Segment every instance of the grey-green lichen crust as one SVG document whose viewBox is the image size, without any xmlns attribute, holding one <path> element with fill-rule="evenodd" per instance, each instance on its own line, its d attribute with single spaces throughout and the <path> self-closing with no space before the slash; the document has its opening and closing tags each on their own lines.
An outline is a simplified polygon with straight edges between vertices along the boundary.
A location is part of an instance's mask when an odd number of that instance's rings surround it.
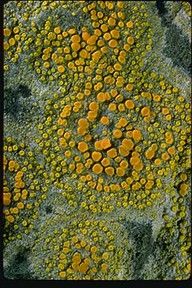
<svg viewBox="0 0 192 288">
<path fill-rule="evenodd" d="M 12 279 L 136 280 L 140 279 L 181 280 L 190 278 L 190 191 L 191 187 L 190 178 L 191 157 L 190 144 L 190 52 L 190 9 L 183 2 L 166 1 L 163 7 L 153 1 L 122 1 L 9 1 L 4 7 L 4 79 L 4 215 L 4 277 Z"/>
</svg>

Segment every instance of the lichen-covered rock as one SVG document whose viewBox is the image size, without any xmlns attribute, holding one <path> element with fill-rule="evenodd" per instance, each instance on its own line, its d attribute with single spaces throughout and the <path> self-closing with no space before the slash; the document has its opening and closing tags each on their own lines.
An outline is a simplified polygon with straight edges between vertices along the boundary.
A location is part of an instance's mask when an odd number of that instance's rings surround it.
<svg viewBox="0 0 192 288">
<path fill-rule="evenodd" d="M 3 206 L 4 224 L 4 276 L 9 279 L 108 280 L 182 280 L 190 278 L 190 271 L 190 160 L 190 60 L 189 7 L 181 1 L 162 4 L 154 1 L 72 1 L 9 1 L 4 7 L 4 152 L 3 166 L 4 170 Z M 186 14 L 181 23 L 177 23 L 181 13 Z"/>
</svg>

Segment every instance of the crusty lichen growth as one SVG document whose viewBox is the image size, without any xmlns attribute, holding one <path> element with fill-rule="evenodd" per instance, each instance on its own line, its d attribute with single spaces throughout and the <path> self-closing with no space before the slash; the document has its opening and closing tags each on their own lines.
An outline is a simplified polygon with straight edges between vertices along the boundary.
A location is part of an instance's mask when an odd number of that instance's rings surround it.
<svg viewBox="0 0 192 288">
<path fill-rule="evenodd" d="M 24 277 L 39 279 L 114 279 L 188 279 L 190 272 L 190 205 L 190 101 L 188 76 L 178 68 L 178 85 L 168 76 L 175 68 L 171 62 L 167 70 L 161 67 L 167 63 L 167 59 L 162 53 L 166 46 L 156 50 L 158 39 L 157 35 L 161 22 L 157 17 L 155 2 L 123 1 L 28 1 L 10 1 L 5 7 L 4 45 L 5 63 L 4 67 L 7 90 L 17 96 L 20 90 L 13 90 L 13 83 L 25 83 L 22 89 L 22 98 L 28 97 L 31 109 L 23 107 L 20 114 L 22 101 L 11 102 L 10 92 L 6 94 L 7 108 L 5 113 L 4 166 L 4 188 L 3 192 L 5 227 L 4 232 L 4 269 L 6 277 L 11 278 L 23 277 L 16 274 L 13 260 L 19 246 L 26 247 L 28 268 Z M 158 67 L 152 67 L 151 58 L 160 63 Z M 15 118 L 14 107 L 17 103 L 18 114 Z M 151 271 L 153 265 L 156 269 Z"/>
</svg>

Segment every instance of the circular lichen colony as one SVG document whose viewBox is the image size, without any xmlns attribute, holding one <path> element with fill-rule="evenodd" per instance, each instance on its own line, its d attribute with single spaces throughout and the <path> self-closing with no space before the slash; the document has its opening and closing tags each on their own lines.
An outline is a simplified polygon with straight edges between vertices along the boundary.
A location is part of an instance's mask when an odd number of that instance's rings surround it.
<svg viewBox="0 0 192 288">
<path fill-rule="evenodd" d="M 166 44 L 155 2 L 123 1 L 28 1 L 10 1 L 5 7 L 4 48 L 5 61 L 4 66 L 7 91 L 14 91 L 14 85 L 24 84 L 32 90 L 24 89 L 22 99 L 27 98 L 32 108 L 28 110 L 27 126 L 21 116 L 14 118 L 9 108 L 5 112 L 4 165 L 4 188 L 3 193 L 5 226 L 4 233 L 4 256 L 6 260 L 5 271 L 7 277 L 12 279 L 18 277 L 14 269 L 16 247 L 25 247 L 30 250 L 27 260 L 29 264 L 25 275 L 29 278 L 42 279 L 95 279 L 117 280 L 122 279 L 188 279 L 190 272 L 190 192 L 190 82 L 187 73 L 167 60 L 163 53 Z M 17 102 L 17 112 L 21 107 L 21 101 L 11 102 L 11 96 L 6 94 L 7 107 L 13 107 Z M 18 95 L 18 89 L 10 95 Z M 187 4 L 180 7 L 186 11 Z"/>
</svg>

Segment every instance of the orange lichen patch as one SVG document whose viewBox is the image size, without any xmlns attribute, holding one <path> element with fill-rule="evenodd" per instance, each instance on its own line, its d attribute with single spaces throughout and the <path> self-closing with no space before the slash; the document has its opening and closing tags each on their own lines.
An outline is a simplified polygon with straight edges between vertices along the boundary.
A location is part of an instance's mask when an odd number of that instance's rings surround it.
<svg viewBox="0 0 192 288">
<path fill-rule="evenodd" d="M 92 151 L 91 157 L 92 155 L 92 159 L 96 162 L 98 161 L 102 158 L 102 154 L 100 152 L 94 151 L 93 153 Z"/>
<path fill-rule="evenodd" d="M 95 51 L 92 55 L 92 59 L 97 62 L 98 60 L 99 62 L 100 57 L 101 59 L 102 53 L 99 51 Z"/>
<path fill-rule="evenodd" d="M 94 85 L 94 90 L 97 91 L 101 90 L 103 86 L 103 83 L 102 82 L 98 82 L 98 83 Z M 106 94 L 105 92 L 104 94 Z M 105 97 L 106 99 L 106 96 Z"/>
<path fill-rule="evenodd" d="M 151 93 L 149 92 L 143 91 L 141 94 L 141 96 L 147 99 L 151 99 Z"/>
<path fill-rule="evenodd" d="M 120 145 L 118 149 L 120 155 L 125 156 L 125 157 L 129 155 L 129 151 L 124 145 Z"/>
<path fill-rule="evenodd" d="M 73 35 L 71 38 L 71 41 L 75 43 L 79 43 L 81 40 L 80 36 L 76 34 L 77 35 Z"/>
<path fill-rule="evenodd" d="M 109 123 L 109 118 L 106 116 L 102 116 L 100 120 L 100 122 L 104 125 L 108 125 Z"/>
<path fill-rule="evenodd" d="M 80 50 L 81 46 L 80 43 L 74 42 L 71 44 L 71 49 L 72 47 L 73 51 L 77 51 L 76 52 Z"/>
<path fill-rule="evenodd" d="M 186 196 L 189 188 L 187 184 L 183 183 L 181 183 L 179 189 L 179 193 L 182 197 Z"/>
<path fill-rule="evenodd" d="M 141 130 L 136 129 L 132 131 L 132 136 L 135 141 L 140 141 L 142 139 L 142 135 L 140 131 Z"/>
<path fill-rule="evenodd" d="M 167 107 L 163 107 L 165 108 L 162 108 L 162 114 L 165 115 L 169 114 L 169 109 Z"/>
<path fill-rule="evenodd" d="M 126 85 L 126 90 L 130 92 L 131 91 L 132 91 L 134 86 L 132 86 L 134 85 L 130 83 Z"/>
<path fill-rule="evenodd" d="M 158 159 L 155 159 L 154 163 L 156 163 L 154 164 L 158 166 L 162 163 L 161 159 L 157 158 Z"/>
<path fill-rule="evenodd" d="M 81 128 L 82 127 L 86 129 L 89 127 L 89 123 L 86 118 L 81 118 L 78 120 L 78 124 Z"/>
<path fill-rule="evenodd" d="M 132 156 L 130 159 L 130 164 L 133 166 L 135 166 L 139 164 L 140 162 L 140 158 L 136 156 Z"/>
<path fill-rule="evenodd" d="M 94 34 L 98 36 L 98 37 L 102 35 L 102 33 L 100 29 L 95 29 L 94 32 Z"/>
<path fill-rule="evenodd" d="M 150 112 L 151 114 L 150 109 L 149 107 L 143 107 L 141 110 L 141 114 L 143 117 L 150 116 Z"/>
<path fill-rule="evenodd" d="M 154 181 L 152 180 L 148 180 L 145 185 L 145 188 L 149 190 L 153 188 L 152 187 L 154 186 Z"/>
<path fill-rule="evenodd" d="M 105 41 L 104 43 L 103 39 L 99 39 L 97 42 L 97 46 L 100 47 L 101 47 L 105 45 Z"/>
<path fill-rule="evenodd" d="M 92 137 L 91 134 L 88 134 L 84 136 L 84 140 L 87 142 L 91 141 Z"/>
<path fill-rule="evenodd" d="M 96 35 L 91 35 L 87 40 L 87 44 L 90 45 L 95 45 L 98 38 L 98 36 Z"/>
<path fill-rule="evenodd" d="M 106 167 L 110 165 L 110 160 L 107 158 L 103 158 L 101 162 L 101 164 L 105 167 Z"/>
<path fill-rule="evenodd" d="M 108 93 L 100 92 L 97 94 L 97 99 L 99 102 L 103 102 L 107 100 L 108 100 Z"/>
<path fill-rule="evenodd" d="M 105 149 L 103 150 L 110 148 L 111 147 L 111 143 L 110 139 L 106 138 L 105 138 L 101 140 L 101 145 L 102 149 Z"/>
<path fill-rule="evenodd" d="M 133 45 L 134 43 L 134 38 L 131 36 L 130 35 L 127 39 L 127 43 L 130 45 Z"/>
<path fill-rule="evenodd" d="M 112 29 L 114 30 L 110 30 L 112 31 L 110 32 L 113 38 L 118 39 L 120 36 L 120 34 L 118 30 L 116 29 Z"/>
<path fill-rule="evenodd" d="M 131 20 L 127 22 L 126 25 L 128 28 L 133 28 L 133 22 Z"/>
<path fill-rule="evenodd" d="M 86 273 L 89 268 L 87 263 L 84 262 L 80 264 L 79 267 L 79 272 L 84 273 Z"/>
<path fill-rule="evenodd" d="M 135 106 L 134 102 L 131 100 L 126 100 L 125 103 L 125 107 L 128 109 L 133 109 Z"/>
<path fill-rule="evenodd" d="M 89 105 L 89 109 L 92 111 L 97 111 L 99 108 L 99 106 L 97 102 L 91 102 Z"/>
<path fill-rule="evenodd" d="M 92 168 L 92 170 L 95 174 L 99 174 L 102 173 L 103 169 L 103 167 L 98 163 L 96 164 L 94 164 Z"/>
<path fill-rule="evenodd" d="M 126 139 L 126 138 L 122 140 L 122 145 L 128 150 L 132 150 L 134 146 L 134 145 L 133 141 L 130 139 Z"/>
<path fill-rule="evenodd" d="M 122 160 L 120 163 L 120 167 L 123 167 L 121 168 L 126 169 L 128 166 L 128 162 L 126 160 Z"/>
<path fill-rule="evenodd" d="M 113 132 L 113 136 L 118 139 L 122 137 L 122 131 L 119 129 L 114 129 Z"/>
<path fill-rule="evenodd" d="M 161 96 L 156 94 L 152 94 L 154 102 L 155 101 L 156 102 L 160 102 L 161 100 Z"/>
<path fill-rule="evenodd" d="M 145 152 L 145 157 L 149 160 L 151 160 L 155 155 L 155 150 L 150 148 L 148 148 Z"/>
<path fill-rule="evenodd" d="M 72 256 L 72 262 L 76 264 L 80 264 L 81 262 L 81 254 L 77 252 L 73 254 L 75 255 Z"/>
<path fill-rule="evenodd" d="M 108 21 L 108 25 L 111 26 L 115 26 L 116 22 L 116 20 L 114 18 L 110 17 L 109 17 Z"/>
<path fill-rule="evenodd" d="M 134 169 L 139 172 L 140 171 L 142 170 L 144 166 L 142 162 L 140 161 L 139 163 L 133 166 Z"/>
<path fill-rule="evenodd" d="M 15 179 L 16 180 L 23 177 L 24 173 L 22 171 L 18 171 L 16 174 Z"/>
<path fill-rule="evenodd" d="M 114 168 L 110 166 L 110 167 L 105 168 L 105 171 L 107 175 L 112 176 L 114 175 Z"/>
<path fill-rule="evenodd" d="M 79 142 L 78 144 L 78 148 L 80 152 L 86 152 L 88 150 L 88 146 L 87 143 L 82 141 L 83 142 Z"/>
<path fill-rule="evenodd" d="M 68 30 L 68 34 L 72 35 L 76 33 L 76 29 L 75 28 L 71 28 Z"/>
<path fill-rule="evenodd" d="M 163 152 L 161 156 L 162 160 L 167 161 L 170 157 L 170 155 L 166 152 L 164 152 L 164 154 Z"/>
<path fill-rule="evenodd" d="M 114 103 L 110 103 L 108 107 L 109 110 L 112 111 L 112 112 L 117 110 L 117 105 Z"/>
<path fill-rule="evenodd" d="M 89 54 L 87 50 L 83 49 L 82 49 L 79 54 L 81 58 L 82 57 L 84 59 L 85 59 L 89 57 Z"/>
<path fill-rule="evenodd" d="M 97 116 L 97 111 L 89 111 L 87 114 L 87 119 L 91 122 L 95 120 Z"/>
<path fill-rule="evenodd" d="M 176 152 L 176 150 L 174 146 L 172 146 L 167 149 L 169 150 L 167 150 L 170 155 L 174 155 Z"/>
<path fill-rule="evenodd" d="M 107 153 L 108 157 L 113 158 L 115 158 L 117 155 L 117 150 L 115 148 L 111 148 L 111 149 L 107 151 Z"/>
<path fill-rule="evenodd" d="M 66 105 L 63 109 L 60 115 L 61 118 L 65 118 L 69 116 L 70 116 L 71 112 L 71 108 L 72 109 L 70 105 Z"/>
<path fill-rule="evenodd" d="M 97 140 L 97 142 L 96 140 L 94 145 L 96 150 L 102 150 L 101 144 L 101 140 Z"/>
<path fill-rule="evenodd" d="M 102 31 L 103 32 L 107 32 L 108 30 L 108 25 L 104 24 L 103 23 L 100 27 Z"/>
<path fill-rule="evenodd" d="M 111 35 L 108 31 L 107 33 L 104 33 L 103 38 L 107 41 L 109 41 L 111 39 Z"/>
<path fill-rule="evenodd" d="M 11 215 L 9 215 L 5 217 L 6 219 L 9 223 L 13 223 L 15 220 L 15 218 Z"/>
<path fill-rule="evenodd" d="M 14 160 L 10 160 L 12 161 L 9 161 L 9 168 L 14 169 L 16 165 L 16 162 Z"/>
<path fill-rule="evenodd" d="M 127 119 L 125 117 L 121 117 L 118 122 L 115 126 L 116 128 L 120 128 L 125 127 L 128 123 Z"/>
<path fill-rule="evenodd" d="M 9 37 L 11 34 L 11 30 L 8 28 L 4 28 L 4 32 L 3 30 L 4 34 L 4 36 Z"/>
<path fill-rule="evenodd" d="M 124 176 L 125 174 L 125 169 L 122 168 L 124 167 L 118 167 L 116 170 L 116 175 L 120 177 Z"/>
<path fill-rule="evenodd" d="M 109 42 L 109 47 L 113 48 L 117 47 L 118 43 L 115 39 L 111 39 Z"/>
<path fill-rule="evenodd" d="M 11 193 L 3 193 L 3 204 L 6 206 L 10 205 L 11 201 Z"/>
<path fill-rule="evenodd" d="M 78 127 L 77 130 L 78 134 L 83 136 L 83 134 L 84 136 L 87 132 L 86 128 L 82 127 Z"/>
<path fill-rule="evenodd" d="M 59 73 L 63 73 L 65 71 L 65 67 L 63 65 L 59 65 L 57 68 Z"/>
<path fill-rule="evenodd" d="M 118 63 L 115 63 L 114 65 L 114 69 L 117 71 L 121 71 L 122 70 L 122 66 Z"/>
<path fill-rule="evenodd" d="M 83 31 L 85 32 L 82 32 L 82 39 L 87 42 L 87 41 L 90 37 L 90 35 L 87 31 Z"/>
</svg>

